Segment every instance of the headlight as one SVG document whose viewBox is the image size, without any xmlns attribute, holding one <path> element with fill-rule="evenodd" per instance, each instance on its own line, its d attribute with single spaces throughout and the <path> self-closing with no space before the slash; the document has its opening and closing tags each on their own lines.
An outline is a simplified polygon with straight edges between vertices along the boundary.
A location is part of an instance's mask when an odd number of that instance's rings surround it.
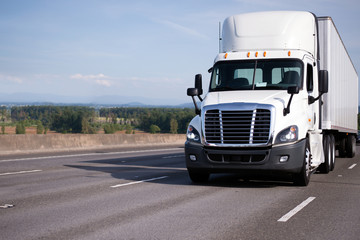
<svg viewBox="0 0 360 240">
<path fill-rule="evenodd" d="M 298 127 L 294 125 L 293 125 L 281 131 L 277 136 L 275 143 L 279 144 L 280 143 L 286 143 L 293 142 L 298 140 Z"/>
<path fill-rule="evenodd" d="M 191 125 L 189 125 L 187 131 L 187 140 L 189 141 L 200 142 L 200 135 L 198 131 Z"/>
</svg>

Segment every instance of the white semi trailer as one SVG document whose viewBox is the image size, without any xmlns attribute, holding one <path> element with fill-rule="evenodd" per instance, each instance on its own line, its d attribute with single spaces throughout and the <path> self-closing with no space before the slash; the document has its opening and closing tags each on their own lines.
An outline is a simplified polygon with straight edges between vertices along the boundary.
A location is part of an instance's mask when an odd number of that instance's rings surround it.
<svg viewBox="0 0 360 240">
<path fill-rule="evenodd" d="M 186 164 L 190 178 L 195 182 L 207 181 L 211 173 L 220 173 L 233 172 L 247 175 L 270 175 L 291 177 L 295 184 L 305 186 L 309 183 L 311 174 L 317 169 L 325 173 L 334 169 L 336 148 L 340 156 L 354 157 L 356 145 L 358 102 L 358 78 L 357 73 L 331 18 L 327 17 L 317 17 L 309 12 L 286 11 L 241 14 L 229 17 L 223 23 L 220 53 L 216 56 L 213 67 L 209 71 L 211 75 L 209 90 L 205 97 L 200 97 L 203 93 L 201 74 L 195 75 L 195 87 L 187 89 L 187 93 L 193 99 L 197 116 L 193 118 L 188 127 L 185 146 Z M 201 107 L 196 104 L 195 96 L 201 101 Z"/>
</svg>

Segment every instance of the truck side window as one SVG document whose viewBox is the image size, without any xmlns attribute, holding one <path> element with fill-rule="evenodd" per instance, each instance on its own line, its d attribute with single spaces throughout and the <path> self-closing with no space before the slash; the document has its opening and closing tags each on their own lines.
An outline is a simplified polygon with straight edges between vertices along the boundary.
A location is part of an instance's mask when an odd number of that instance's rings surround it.
<svg viewBox="0 0 360 240">
<path fill-rule="evenodd" d="M 313 68 L 311 64 L 307 64 L 307 90 L 308 92 L 312 92 L 313 90 Z"/>
<path fill-rule="evenodd" d="M 216 68 L 213 73 L 213 77 L 214 81 L 212 81 L 212 86 L 210 87 L 215 88 L 221 84 L 219 76 L 219 70 L 220 69 Z"/>
</svg>

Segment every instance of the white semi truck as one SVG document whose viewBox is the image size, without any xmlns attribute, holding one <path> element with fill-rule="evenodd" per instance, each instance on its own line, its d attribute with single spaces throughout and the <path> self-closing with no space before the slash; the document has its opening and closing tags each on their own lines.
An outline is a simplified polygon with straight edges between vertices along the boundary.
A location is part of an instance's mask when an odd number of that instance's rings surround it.
<svg viewBox="0 0 360 240">
<path fill-rule="evenodd" d="M 207 181 L 211 173 L 238 173 L 248 176 L 254 175 L 287 177 L 297 185 L 302 186 L 308 185 L 311 174 L 317 170 L 326 173 L 334 169 L 336 149 L 341 157 L 354 157 L 356 145 L 358 102 L 358 78 L 357 73 L 334 24 L 330 17 L 317 17 L 309 12 L 287 11 L 276 11 L 242 14 L 229 17 L 223 22 L 220 53 L 216 56 L 213 67 L 209 69 L 211 76 L 208 92 L 203 99 L 202 78 L 201 74 L 195 75 L 195 87 L 187 89 L 187 94 L 192 97 L 197 115 L 193 118 L 188 127 L 185 148 L 186 164 L 189 175 L 193 182 Z M 200 101 L 200 108 L 197 103 L 196 96 Z"/>
</svg>

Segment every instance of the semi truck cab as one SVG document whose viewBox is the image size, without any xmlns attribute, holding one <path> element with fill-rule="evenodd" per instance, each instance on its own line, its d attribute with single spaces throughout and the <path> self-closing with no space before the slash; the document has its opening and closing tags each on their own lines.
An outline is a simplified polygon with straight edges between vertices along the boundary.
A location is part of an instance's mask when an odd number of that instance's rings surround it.
<svg viewBox="0 0 360 240">
<path fill-rule="evenodd" d="M 187 94 L 192 97 L 197 115 L 189 124 L 185 146 L 186 164 L 191 181 L 198 182 L 207 181 L 211 173 L 223 173 L 232 172 L 246 175 L 287 176 L 298 185 L 304 186 L 308 185 L 311 173 L 319 167 L 324 172 L 330 171 L 335 158 L 335 138 L 333 133 L 334 140 L 326 135 L 322 125 L 323 106 L 322 95 L 328 93 L 329 71 L 320 68 L 318 29 L 318 23 L 315 15 L 308 12 L 264 12 L 231 16 L 224 21 L 221 41 L 222 49 L 215 59 L 213 67 L 208 71 L 212 73 L 207 95 L 202 99 L 202 75 L 195 75 L 195 87 L 188 89 Z M 326 140 L 326 149 L 324 152 L 324 140 Z M 196 101 L 197 97 L 200 101 L 200 107 Z"/>
</svg>

